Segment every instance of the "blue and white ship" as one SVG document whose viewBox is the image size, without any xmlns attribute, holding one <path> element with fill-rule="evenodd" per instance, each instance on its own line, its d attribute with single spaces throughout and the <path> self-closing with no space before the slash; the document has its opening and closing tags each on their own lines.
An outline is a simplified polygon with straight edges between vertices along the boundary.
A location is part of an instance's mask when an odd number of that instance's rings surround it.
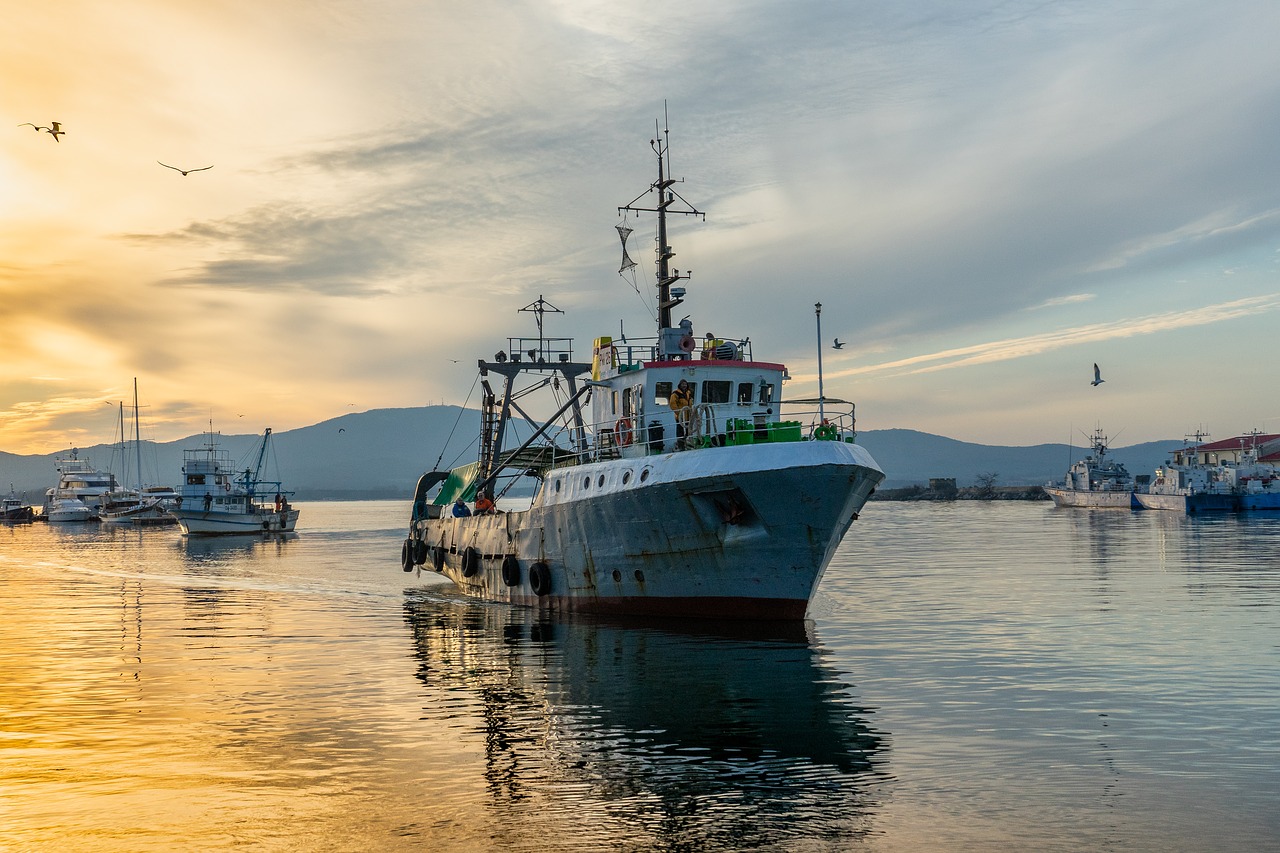
<svg viewBox="0 0 1280 853">
<path fill-rule="evenodd" d="M 884 474 L 867 450 L 855 443 L 854 404 L 823 397 L 801 402 L 813 411 L 783 413 L 782 390 L 789 373 L 783 364 L 756 358 L 749 339 L 697 334 L 689 318 L 673 323 L 672 309 L 683 303 L 689 274 L 672 268 L 666 223 L 672 214 L 705 216 L 676 193 L 666 168 L 667 131 L 651 143 L 657 159 L 657 181 L 619 213 L 656 213 L 657 339 L 595 338 L 591 362 L 577 359 L 571 339 L 544 335 L 546 313 L 563 313 L 542 298 L 523 309 L 536 314 L 538 337 L 508 338 L 506 349 L 478 364 L 484 391 L 479 459 L 461 470 L 428 472 L 419 480 L 401 562 L 406 572 L 422 565 L 447 575 L 463 592 L 480 598 L 563 611 L 714 618 L 801 620 L 832 556 Z M 527 510 L 502 512 L 487 509 L 526 475 L 533 477 L 537 489 Z M 555 413 L 545 421 L 527 415 L 535 390 L 555 395 Z M 688 408 L 671 406 L 681 380 L 687 382 L 693 399 Z M 625 266 L 630 229 L 620 225 Z M 524 441 L 513 438 L 516 423 L 526 427 Z"/>
<path fill-rule="evenodd" d="M 273 534 L 294 532 L 300 512 L 290 505 L 288 498 L 292 493 L 283 491 L 279 481 L 266 481 L 260 476 L 268 451 L 272 430 L 267 428 L 257 451 L 255 466 L 237 470 L 228 452 L 220 448 L 211 429 L 204 447 L 184 450 L 183 478 L 177 490 L 179 495 L 175 507 L 168 512 L 176 519 L 184 535 Z"/>
</svg>

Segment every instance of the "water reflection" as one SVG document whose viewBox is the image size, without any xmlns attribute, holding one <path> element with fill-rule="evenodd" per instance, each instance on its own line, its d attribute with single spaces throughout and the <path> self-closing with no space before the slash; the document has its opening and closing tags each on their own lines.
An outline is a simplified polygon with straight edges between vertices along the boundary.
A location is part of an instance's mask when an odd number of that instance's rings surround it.
<svg viewBox="0 0 1280 853">
<path fill-rule="evenodd" d="M 484 741 L 484 783 L 496 827 L 526 826 L 535 807 L 539 824 L 573 830 L 574 846 L 631 847 L 653 845 L 680 849 L 765 847 L 788 838 L 854 839 L 870 833 L 886 774 L 887 737 L 868 725 L 869 711 L 851 701 L 849 686 L 821 662 L 821 654 L 802 633 L 761 636 L 757 625 L 736 636 L 718 628 L 698 635 L 661 626 L 577 621 L 544 622 L 533 611 L 472 603 L 423 592 L 408 596 L 404 614 L 412 633 L 420 680 L 441 698 L 465 689 Z M 455 699 L 428 704 L 426 718 L 453 725 L 461 718 Z M 543 836 L 543 849 L 555 849 L 556 838 Z"/>
</svg>

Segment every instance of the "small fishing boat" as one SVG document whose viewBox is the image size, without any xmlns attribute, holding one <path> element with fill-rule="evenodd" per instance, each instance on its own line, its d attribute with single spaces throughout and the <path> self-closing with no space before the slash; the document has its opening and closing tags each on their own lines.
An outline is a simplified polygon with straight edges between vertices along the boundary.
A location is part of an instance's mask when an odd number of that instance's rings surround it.
<svg viewBox="0 0 1280 853">
<path fill-rule="evenodd" d="M 268 458 L 272 430 L 267 428 L 258 448 L 254 465 L 240 470 L 232 463 L 229 453 L 219 447 L 212 429 L 203 448 L 184 450 L 183 476 L 175 507 L 169 511 L 185 535 L 272 534 L 294 532 L 300 512 L 290 505 L 288 498 L 293 493 L 282 490 L 280 481 L 268 481 L 261 478 L 261 472 Z"/>
<path fill-rule="evenodd" d="M 1062 483 L 1050 483 L 1043 488 L 1057 506 L 1095 508 L 1113 508 L 1136 509 L 1141 508 L 1134 495 L 1134 480 L 1123 464 L 1106 458 L 1109 450 L 1107 437 L 1100 429 L 1096 429 L 1091 438 L 1091 452 L 1083 459 L 1071 464 Z"/>
<path fill-rule="evenodd" d="M 14 523 L 31 522 L 35 516 L 33 507 L 23 499 L 19 498 L 11 483 L 11 490 L 8 496 L 0 498 L 0 521 Z"/>
<path fill-rule="evenodd" d="M 624 271 L 628 268 L 626 215 L 657 214 L 657 338 L 595 337 L 590 362 L 577 360 L 571 338 L 549 337 L 543 325 L 548 313 L 564 313 L 541 297 L 523 309 L 536 317 L 537 337 L 508 338 L 505 349 L 478 364 L 483 395 L 478 460 L 459 469 L 430 471 L 419 480 L 400 560 L 405 571 L 429 565 L 471 596 L 552 610 L 719 619 L 800 620 L 836 548 L 885 474 L 855 438 L 854 405 L 823 395 L 819 344 L 819 397 L 782 415 L 786 365 L 755 357 L 750 338 L 707 334 L 699 340 L 688 317 L 674 323 L 672 309 L 683 303 L 689 274 L 669 266 L 674 253 L 667 239 L 667 219 L 676 213 L 706 217 L 677 194 L 666 169 L 669 130 L 651 142 L 657 161 L 657 180 L 634 201 L 620 208 Z M 529 475 L 537 487 L 528 510 L 498 512 L 493 504 Z M 543 394 L 548 419 L 531 418 L 536 394 Z M 513 436 L 519 428 L 533 432 L 522 440 Z M 815 306 L 820 342 L 821 304 Z"/>
</svg>

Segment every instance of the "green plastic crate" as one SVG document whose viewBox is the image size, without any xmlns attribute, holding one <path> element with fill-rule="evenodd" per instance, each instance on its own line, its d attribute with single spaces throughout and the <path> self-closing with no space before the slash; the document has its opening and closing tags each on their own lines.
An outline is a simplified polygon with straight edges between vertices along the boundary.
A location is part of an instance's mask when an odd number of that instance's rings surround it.
<svg viewBox="0 0 1280 853">
<path fill-rule="evenodd" d="M 791 442 L 800 441 L 802 436 L 801 429 L 801 423 L 797 421 L 785 421 L 766 424 L 770 442 Z"/>
<path fill-rule="evenodd" d="M 727 442 L 730 446 L 747 445 L 753 444 L 755 439 L 754 432 L 754 426 L 750 420 L 742 419 L 731 419 L 727 426 Z"/>
</svg>

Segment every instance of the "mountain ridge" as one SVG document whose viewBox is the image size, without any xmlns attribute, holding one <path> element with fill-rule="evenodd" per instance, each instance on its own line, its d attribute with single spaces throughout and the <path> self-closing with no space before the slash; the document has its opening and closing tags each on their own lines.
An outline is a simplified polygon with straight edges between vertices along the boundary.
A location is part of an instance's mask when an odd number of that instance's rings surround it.
<svg viewBox="0 0 1280 853">
<path fill-rule="evenodd" d="M 308 426 L 272 434 L 274 466 L 263 472 L 270 479 L 278 479 L 300 499 L 364 499 L 409 497 L 420 475 L 439 463 L 448 468 L 474 459 L 480 412 L 451 405 L 379 409 L 345 414 Z M 1028 446 L 982 445 L 910 429 L 892 429 L 861 431 L 857 441 L 868 450 L 886 472 L 885 488 L 925 485 L 932 478 L 955 478 L 959 486 L 971 485 L 980 476 L 993 474 L 998 485 L 1039 485 L 1061 479 L 1068 465 L 1085 454 L 1088 447 L 1051 443 Z M 18 455 L 0 451 L 0 490 L 10 484 L 34 504 L 56 480 L 55 460 L 69 451 L 35 455 Z M 143 479 L 150 484 L 173 484 L 179 480 L 184 450 L 201 448 L 208 440 L 204 433 L 166 442 L 143 441 Z M 1170 439 L 1111 449 L 1110 456 L 1136 474 L 1152 473 L 1182 441 Z M 253 466 L 262 434 L 217 434 L 218 443 L 245 467 Z M 118 446 L 106 443 L 80 449 L 80 456 L 116 472 L 121 481 L 130 482 Z"/>
</svg>

